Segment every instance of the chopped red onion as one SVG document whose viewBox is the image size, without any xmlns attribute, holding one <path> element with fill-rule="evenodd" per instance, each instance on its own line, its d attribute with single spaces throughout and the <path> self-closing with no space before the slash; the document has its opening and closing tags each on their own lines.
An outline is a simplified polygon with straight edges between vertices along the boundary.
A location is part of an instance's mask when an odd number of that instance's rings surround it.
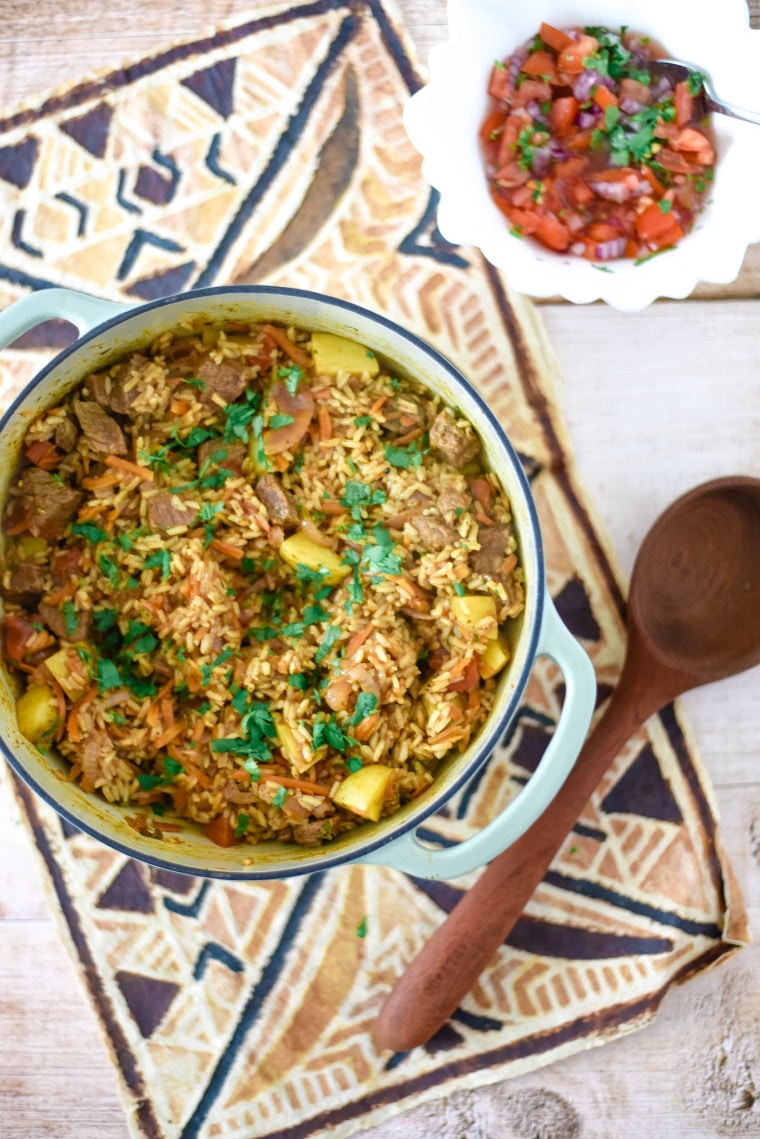
<svg viewBox="0 0 760 1139">
<path fill-rule="evenodd" d="M 586 247 L 583 242 L 576 242 L 570 245 L 570 252 L 577 256 L 581 256 L 585 253 Z"/>
<path fill-rule="evenodd" d="M 651 102 L 660 102 L 668 95 L 672 93 L 673 87 L 667 76 L 660 76 L 654 82 L 651 87 Z"/>
<path fill-rule="evenodd" d="M 524 63 L 528 57 L 528 49 L 524 47 L 514 52 L 509 61 L 508 72 L 509 86 L 515 88 L 516 81 Z"/>
<path fill-rule="evenodd" d="M 612 260 L 623 256 L 626 250 L 627 240 L 624 236 L 603 242 L 596 245 L 595 256 L 597 260 L 603 261 Z"/>
<path fill-rule="evenodd" d="M 636 100 L 627 98 L 620 100 L 619 107 L 624 114 L 633 115 L 644 109 L 644 105 Z"/>
<path fill-rule="evenodd" d="M 550 142 L 549 147 L 551 155 L 554 160 L 559 162 L 566 161 L 569 157 L 569 152 L 565 149 L 555 142 Z"/>
<path fill-rule="evenodd" d="M 578 101 L 582 103 L 588 100 L 594 87 L 599 85 L 604 86 L 613 91 L 615 85 L 614 81 L 608 77 L 603 77 L 599 72 L 594 69 L 587 69 L 576 79 L 573 85 L 573 95 Z"/>
<path fill-rule="evenodd" d="M 576 118 L 577 125 L 583 130 L 596 126 L 599 116 L 599 109 L 590 108 L 588 109 L 579 111 Z"/>
<path fill-rule="evenodd" d="M 552 158 L 551 149 L 547 146 L 535 148 L 531 165 L 532 173 L 539 179 L 545 176 L 549 171 L 551 166 Z"/>
<path fill-rule="evenodd" d="M 593 190 L 596 195 L 610 201 L 621 203 L 640 197 L 650 191 L 649 183 L 645 179 L 641 179 L 634 185 L 630 185 L 625 181 L 611 181 L 601 180 L 588 182 L 589 188 Z"/>
</svg>

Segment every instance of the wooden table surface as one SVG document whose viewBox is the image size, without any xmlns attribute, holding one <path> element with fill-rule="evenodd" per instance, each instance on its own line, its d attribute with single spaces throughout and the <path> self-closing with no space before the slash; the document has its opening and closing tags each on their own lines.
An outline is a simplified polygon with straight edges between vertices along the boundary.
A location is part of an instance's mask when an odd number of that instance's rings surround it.
<svg viewBox="0 0 760 1139">
<path fill-rule="evenodd" d="M 541 305 L 563 375 L 558 392 L 582 476 L 624 571 L 630 572 L 636 548 L 654 517 L 678 494 L 706 478 L 741 472 L 760 476 L 760 246 L 750 250 L 739 280 L 730 286 L 701 288 L 688 302 L 660 302 L 641 314 L 622 315 L 604 306 Z M 491 1139 L 658 1139 L 662 1137 L 760 1136 L 760 950 L 751 946 L 714 971 L 669 994 L 654 1026 L 526 1077 L 473 1092 L 464 1092 L 390 1122 L 370 1133 L 376 1139 Z M 128 1134 L 110 1060 L 51 920 L 27 840 L 0 778 L 0 1136 L 7 1139 L 124 1139 Z M 32 18 L 27 0 L 3 0 L 0 30 L 0 105 L 7 107 L 54 84 L 75 80 L 89 70 L 113 65 L 261 6 L 250 0 L 135 0 L 118 6 L 109 0 L 38 0 Z M 753 930 L 760 929 L 760 670 L 690 694 L 683 700 L 697 743 L 714 784 L 726 844 L 745 895 Z M 430 46 L 445 37 L 445 0 L 401 0 L 402 15 L 424 61 Z M 760 0 L 751 0 L 753 25 L 760 27 Z"/>
</svg>

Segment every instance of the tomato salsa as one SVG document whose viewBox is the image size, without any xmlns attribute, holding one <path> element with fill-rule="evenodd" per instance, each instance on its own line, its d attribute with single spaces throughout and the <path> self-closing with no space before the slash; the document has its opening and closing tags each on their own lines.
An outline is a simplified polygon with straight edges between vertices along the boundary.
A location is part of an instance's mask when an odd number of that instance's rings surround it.
<svg viewBox="0 0 760 1139">
<path fill-rule="evenodd" d="M 702 77 L 696 74 L 675 86 L 649 69 L 653 60 L 667 57 L 664 49 L 651 38 L 623 28 L 618 32 L 599 27 L 561 30 L 544 23 L 535 37 L 493 68 L 489 85 L 490 106 L 480 132 L 491 196 L 517 237 L 533 237 L 552 250 L 600 262 L 632 257 L 637 263 L 674 246 L 691 229 L 707 195 L 714 174 L 715 150 L 701 101 Z"/>
</svg>

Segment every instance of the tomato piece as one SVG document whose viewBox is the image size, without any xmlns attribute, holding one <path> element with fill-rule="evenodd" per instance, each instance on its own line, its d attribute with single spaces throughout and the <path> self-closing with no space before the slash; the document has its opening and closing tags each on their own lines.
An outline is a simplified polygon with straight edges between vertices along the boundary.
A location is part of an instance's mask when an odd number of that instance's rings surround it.
<svg viewBox="0 0 760 1139">
<path fill-rule="evenodd" d="M 570 75 L 580 75 L 584 69 L 584 60 L 593 54 L 598 48 L 598 42 L 593 36 L 581 35 L 577 40 L 573 40 L 563 48 L 558 57 L 558 66 L 560 70 Z"/>
<path fill-rule="evenodd" d="M 596 242 L 605 242 L 611 240 L 615 240 L 623 235 L 620 227 L 605 223 L 594 223 L 588 227 L 587 233 L 589 237 Z"/>
<path fill-rule="evenodd" d="M 555 100 L 552 104 L 549 114 L 550 123 L 554 131 L 559 135 L 568 133 L 574 124 L 579 107 L 579 101 L 572 96 L 564 96 Z"/>
<path fill-rule="evenodd" d="M 680 130 L 677 136 L 671 143 L 672 148 L 677 151 L 698 152 L 710 147 L 709 139 L 702 131 L 696 128 L 685 128 Z"/>
<path fill-rule="evenodd" d="M 235 836 L 234 829 L 230 821 L 227 817 L 222 815 L 213 819 L 205 825 L 204 829 L 205 833 L 213 843 L 221 847 L 230 847 L 237 844 L 238 840 Z"/>
<path fill-rule="evenodd" d="M 581 180 L 579 179 L 574 183 L 572 192 L 577 204 L 582 206 L 587 204 L 594 199 L 595 196 L 592 190 Z"/>
<path fill-rule="evenodd" d="M 502 63 L 496 62 L 493 66 L 489 82 L 488 93 L 492 98 L 505 101 L 509 99 L 511 92 L 508 68 Z"/>
<path fill-rule="evenodd" d="M 522 236 L 530 236 L 537 232 L 540 219 L 535 212 L 522 209 L 511 206 L 508 212 L 505 211 L 515 227 L 518 228 Z"/>
<path fill-rule="evenodd" d="M 5 617 L 4 628 L 5 626 L 4 653 L 6 659 L 18 663 L 22 663 L 26 645 L 35 632 L 31 624 L 16 614 L 8 613 Z"/>
<path fill-rule="evenodd" d="M 493 110 L 484 119 L 479 131 L 479 137 L 483 143 L 496 141 L 491 137 L 493 133 L 500 130 L 503 126 L 505 122 L 504 112 L 500 110 Z"/>
<path fill-rule="evenodd" d="M 664 213 L 659 202 L 649 206 L 637 216 L 636 227 L 639 237 L 648 244 L 671 244 L 683 236 L 683 230 L 677 220 L 672 215 L 670 210 Z M 675 230 L 678 230 L 678 237 L 673 236 Z"/>
<path fill-rule="evenodd" d="M 531 54 L 522 66 L 521 71 L 527 75 L 539 77 L 545 81 L 553 84 L 557 84 L 557 75 L 555 63 L 551 55 L 545 51 L 536 51 Z"/>
<path fill-rule="evenodd" d="M 468 663 L 462 673 L 450 682 L 446 691 L 453 692 L 464 692 L 469 691 L 477 687 L 480 681 L 477 658 L 473 657 Z"/>
<path fill-rule="evenodd" d="M 665 192 L 665 188 L 656 176 L 649 166 L 644 166 L 641 172 L 649 183 L 653 191 L 659 198 L 663 196 Z"/>
<path fill-rule="evenodd" d="M 689 174 L 694 172 L 694 168 L 684 155 L 675 151 L 668 147 L 665 147 L 657 153 L 657 161 L 660 166 L 674 173 Z"/>
<path fill-rule="evenodd" d="M 546 23 L 542 23 L 539 30 L 539 35 L 545 44 L 554 50 L 558 54 L 568 47 L 574 42 L 571 36 L 563 31 L 552 26 Z"/>
<path fill-rule="evenodd" d="M 41 469 L 48 470 L 54 469 L 58 464 L 60 457 L 54 445 L 50 441 L 37 440 L 28 445 L 24 453 L 29 462 Z"/>
<path fill-rule="evenodd" d="M 525 124 L 519 117 L 510 115 L 505 121 L 503 129 L 499 137 L 499 145 L 496 160 L 497 169 L 514 161 L 516 145 L 519 135 Z"/>
<path fill-rule="evenodd" d="M 557 178 L 561 179 L 578 176 L 587 169 L 589 161 L 587 157 L 577 156 L 563 161 L 556 164 L 554 172 Z"/>
<path fill-rule="evenodd" d="M 586 131 L 579 131 L 567 140 L 567 146 L 572 150 L 584 150 L 590 148 L 592 137 L 592 130 Z"/>
<path fill-rule="evenodd" d="M 561 252 L 566 251 L 570 244 L 571 237 L 570 230 L 557 218 L 552 215 L 547 215 L 540 218 L 539 223 L 535 231 L 535 236 L 550 248 Z"/>
<path fill-rule="evenodd" d="M 688 89 L 685 81 L 677 84 L 675 91 L 675 103 L 676 117 L 675 121 L 677 126 L 682 127 L 686 126 L 691 120 L 694 114 L 695 101 Z"/>
<path fill-rule="evenodd" d="M 548 102 L 552 99 L 552 88 L 548 83 L 537 79 L 529 79 L 522 83 L 512 99 L 513 109 L 521 108 L 534 101 L 540 104 Z"/>
<path fill-rule="evenodd" d="M 618 100 L 614 93 L 604 86 L 600 84 L 594 89 L 592 97 L 594 102 L 603 110 L 610 106 L 614 107 L 618 107 Z"/>
</svg>

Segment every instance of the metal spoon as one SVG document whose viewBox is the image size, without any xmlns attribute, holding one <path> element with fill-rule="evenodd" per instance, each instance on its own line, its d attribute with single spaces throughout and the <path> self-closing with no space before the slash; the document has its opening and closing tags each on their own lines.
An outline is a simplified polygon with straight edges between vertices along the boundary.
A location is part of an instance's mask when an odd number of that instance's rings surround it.
<svg viewBox="0 0 760 1139">
<path fill-rule="evenodd" d="M 711 79 L 692 65 L 668 59 L 649 62 L 646 67 L 654 77 L 666 77 L 673 86 L 693 76 L 701 79 L 701 90 L 698 97 L 701 101 L 705 114 L 712 112 L 724 114 L 728 116 L 760 125 L 760 112 L 742 108 L 719 98 L 714 92 Z"/>
<path fill-rule="evenodd" d="M 736 674 L 760 662 L 760 479 L 733 476 L 701 485 L 673 503 L 650 529 L 639 551 L 633 571 L 628 604 L 628 647 L 622 675 L 606 710 L 556 799 L 526 834 L 490 864 L 399 979 L 381 1011 L 374 1034 L 380 1046 L 402 1052 L 427 1041 L 459 1005 L 513 927 L 609 765 L 636 729 L 651 715 L 688 689 Z"/>
</svg>

